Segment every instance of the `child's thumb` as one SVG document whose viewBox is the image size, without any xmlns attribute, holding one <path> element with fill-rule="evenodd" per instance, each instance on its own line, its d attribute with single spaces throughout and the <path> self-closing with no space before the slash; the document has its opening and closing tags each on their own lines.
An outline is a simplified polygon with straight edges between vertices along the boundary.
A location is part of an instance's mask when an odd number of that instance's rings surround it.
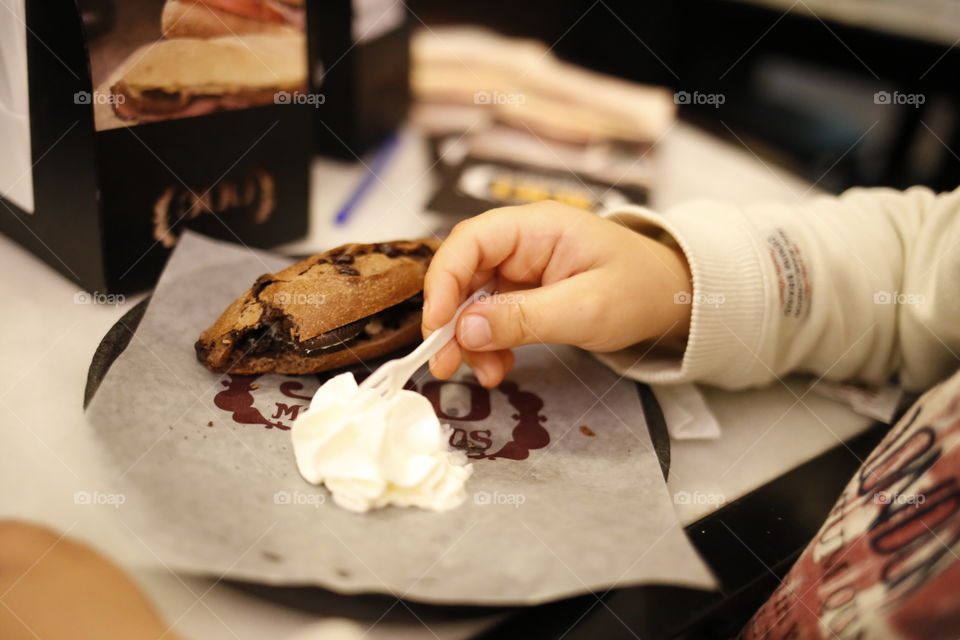
<svg viewBox="0 0 960 640">
<path fill-rule="evenodd" d="M 576 293 L 577 286 L 572 283 L 573 278 L 536 289 L 494 294 L 469 306 L 459 318 L 456 335 L 461 347 L 471 351 L 488 351 L 506 349 L 533 343 L 557 343 L 576 344 L 583 341 L 581 303 Z"/>
</svg>

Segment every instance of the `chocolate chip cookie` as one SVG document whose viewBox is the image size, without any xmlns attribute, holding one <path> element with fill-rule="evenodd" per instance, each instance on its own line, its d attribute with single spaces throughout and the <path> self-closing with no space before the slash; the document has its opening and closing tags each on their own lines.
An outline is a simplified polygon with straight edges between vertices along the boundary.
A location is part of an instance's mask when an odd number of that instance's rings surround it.
<svg viewBox="0 0 960 640">
<path fill-rule="evenodd" d="M 232 303 L 212 326 L 202 332 L 195 346 L 198 359 L 212 371 L 245 374 L 271 373 L 304 374 L 331 370 L 384 355 L 420 340 L 423 279 L 430 261 L 439 243 L 431 238 L 373 244 L 348 244 L 305 259 L 279 272 L 261 276 L 248 291 Z"/>
</svg>

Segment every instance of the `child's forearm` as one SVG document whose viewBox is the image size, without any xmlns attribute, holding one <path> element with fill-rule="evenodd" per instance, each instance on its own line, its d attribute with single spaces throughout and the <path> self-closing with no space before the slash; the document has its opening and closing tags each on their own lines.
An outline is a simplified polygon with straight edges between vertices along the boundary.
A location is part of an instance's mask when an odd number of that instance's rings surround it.
<svg viewBox="0 0 960 640">
<path fill-rule="evenodd" d="M 758 205 L 742 209 L 713 202 L 690 202 L 660 216 L 640 208 L 626 208 L 612 216 L 619 222 L 643 230 L 655 223 L 669 232 L 685 252 L 693 277 L 691 333 L 683 358 L 636 360 L 644 345 L 599 357 L 633 377 L 652 382 L 702 381 L 731 389 L 765 384 L 792 371 L 807 371 L 830 378 L 882 382 L 898 371 L 905 386 L 917 389 L 929 386 L 957 367 L 960 343 L 960 191 L 938 196 L 919 187 L 903 193 L 885 189 L 855 189 L 838 198 L 820 198 L 801 205 Z"/>
</svg>

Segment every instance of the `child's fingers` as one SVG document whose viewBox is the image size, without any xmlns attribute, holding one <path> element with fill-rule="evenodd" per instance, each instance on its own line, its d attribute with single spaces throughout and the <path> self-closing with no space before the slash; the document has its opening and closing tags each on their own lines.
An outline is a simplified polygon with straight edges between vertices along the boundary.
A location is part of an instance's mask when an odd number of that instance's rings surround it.
<svg viewBox="0 0 960 640">
<path fill-rule="evenodd" d="M 433 376 L 440 379 L 445 379 L 450 377 L 460 366 L 462 357 L 461 350 L 456 340 L 451 340 L 430 360 L 430 370 Z"/>
<path fill-rule="evenodd" d="M 456 341 L 451 341 L 431 360 L 430 371 L 436 378 L 445 379 L 454 374 L 460 366 L 462 358 L 473 369 L 478 380 L 483 386 L 492 387 L 500 383 L 512 368 L 514 361 L 514 356 L 511 350 L 488 352 L 465 352 L 457 345 Z"/>
<path fill-rule="evenodd" d="M 499 384 L 510 370 L 513 364 L 513 354 L 510 350 L 487 352 L 472 352 L 460 350 L 467 363 L 473 370 L 478 380 L 483 387 L 492 388 Z"/>
<path fill-rule="evenodd" d="M 604 310 L 598 307 L 604 284 L 595 273 L 588 272 L 542 287 L 493 296 L 470 305 L 457 322 L 457 340 L 464 349 L 472 351 L 496 351 L 534 343 L 557 343 L 582 345 L 590 343 L 598 329 Z"/>
<path fill-rule="evenodd" d="M 424 283 L 425 303 L 423 321 L 425 332 L 436 330 L 451 319 L 457 307 L 474 288 L 485 283 L 477 276 L 486 275 L 488 281 L 493 268 L 512 253 L 515 246 L 515 226 L 507 218 L 502 223 L 491 221 L 495 210 L 457 225 L 432 258 Z"/>
<path fill-rule="evenodd" d="M 499 358 L 495 353 L 489 352 L 475 352 L 461 351 L 465 361 L 470 367 L 482 386 L 489 387 L 496 383 L 496 377 L 501 375 Z"/>
<path fill-rule="evenodd" d="M 509 374 L 513 367 L 515 362 L 515 355 L 513 351 L 509 349 L 505 350 L 502 350 L 495 352 L 499 357 L 501 364 L 502 374 L 496 382 L 498 384 Z"/>
<path fill-rule="evenodd" d="M 592 215 L 574 210 L 569 211 L 555 203 L 539 203 L 531 205 L 495 209 L 460 223 L 442 244 L 433 258 L 425 278 L 424 290 L 425 304 L 423 320 L 424 334 L 436 329 L 451 319 L 458 305 L 472 292 L 498 274 L 509 281 L 527 284 L 539 284 L 559 239 L 575 220 Z"/>
</svg>

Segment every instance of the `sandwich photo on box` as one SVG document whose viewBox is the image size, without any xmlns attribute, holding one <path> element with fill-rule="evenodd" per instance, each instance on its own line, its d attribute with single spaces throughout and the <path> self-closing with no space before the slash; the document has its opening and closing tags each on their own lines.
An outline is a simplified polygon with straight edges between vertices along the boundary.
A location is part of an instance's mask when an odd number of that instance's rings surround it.
<svg viewBox="0 0 960 640">
<path fill-rule="evenodd" d="M 294 33 L 285 35 L 264 35 L 230 36 L 211 39 L 175 39 L 156 42 L 134 52 L 120 70 L 109 90 L 114 99 L 110 101 L 115 115 L 127 124 L 201 115 L 223 110 L 247 108 L 282 102 L 291 94 L 304 91 L 307 77 L 304 36 Z"/>
<path fill-rule="evenodd" d="M 306 8 L 303 0 L 140 0 L 137 12 L 125 6 L 117 14 L 117 23 L 125 26 L 97 36 L 89 42 L 92 80 L 95 87 L 93 105 L 96 130 L 100 131 L 159 121 L 205 115 L 218 112 L 292 102 L 291 95 L 307 91 L 308 50 L 305 32 Z"/>
<path fill-rule="evenodd" d="M 168 0 L 163 8 L 162 19 L 162 34 L 168 38 L 212 38 L 222 36 L 262 33 L 271 34 L 303 33 L 306 17 L 304 0 Z"/>
</svg>

